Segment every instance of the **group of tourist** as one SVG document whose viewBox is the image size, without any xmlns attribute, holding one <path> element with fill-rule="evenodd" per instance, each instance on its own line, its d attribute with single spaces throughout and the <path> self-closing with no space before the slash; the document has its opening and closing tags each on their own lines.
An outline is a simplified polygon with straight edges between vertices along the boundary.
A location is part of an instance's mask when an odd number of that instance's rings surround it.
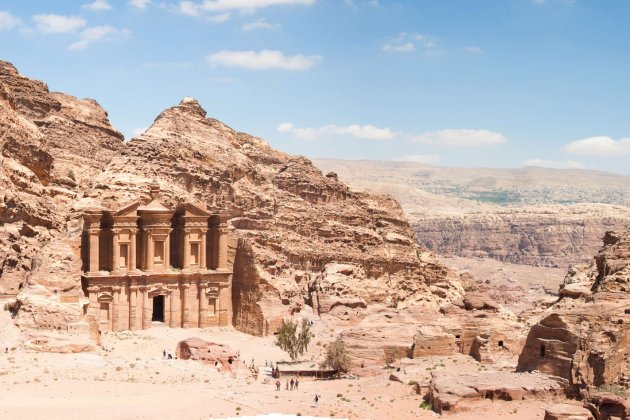
<svg viewBox="0 0 630 420">
<path fill-rule="evenodd" d="M 292 377 L 289 382 L 287 378 L 285 385 L 285 389 L 288 390 L 298 390 L 299 382 L 298 378 L 293 379 Z M 281 383 L 279 379 L 278 379 L 275 384 L 276 385 L 276 389 L 278 392 L 281 388 Z"/>
</svg>

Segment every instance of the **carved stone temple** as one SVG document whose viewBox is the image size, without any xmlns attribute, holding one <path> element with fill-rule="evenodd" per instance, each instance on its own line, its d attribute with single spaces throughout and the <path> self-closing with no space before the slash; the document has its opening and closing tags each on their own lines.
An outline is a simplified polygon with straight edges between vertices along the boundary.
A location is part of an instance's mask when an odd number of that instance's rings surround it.
<svg viewBox="0 0 630 420">
<path fill-rule="evenodd" d="M 147 204 L 137 201 L 118 210 L 90 209 L 84 213 L 84 230 L 82 244 L 84 272 L 81 284 L 89 301 L 87 317 L 97 332 L 148 329 L 156 321 L 168 326 L 185 328 L 229 325 L 231 318 L 231 288 L 232 272 L 228 264 L 228 243 L 226 219 L 219 213 L 213 213 L 189 203 L 180 204 L 174 209 L 167 208 L 158 201 L 159 185 L 155 183 L 150 186 L 151 201 Z"/>
</svg>

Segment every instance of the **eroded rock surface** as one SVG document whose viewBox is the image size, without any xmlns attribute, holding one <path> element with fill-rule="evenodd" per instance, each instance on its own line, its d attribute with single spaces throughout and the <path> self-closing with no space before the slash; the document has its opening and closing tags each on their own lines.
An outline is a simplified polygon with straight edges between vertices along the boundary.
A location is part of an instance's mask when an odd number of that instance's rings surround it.
<svg viewBox="0 0 630 420">
<path fill-rule="evenodd" d="M 355 322 L 365 317 L 370 306 L 400 309 L 420 304 L 433 310 L 463 295 L 458 273 L 447 268 L 432 254 L 414 243 L 412 229 L 398 203 L 389 196 L 353 191 L 333 174 L 325 175 L 307 160 L 272 149 L 264 140 L 235 130 L 209 117 L 196 100 L 189 98 L 161 113 L 150 128 L 128 143 L 108 122 L 107 113 L 92 100 L 81 100 L 49 91 L 44 83 L 20 76 L 11 64 L 0 64 L 0 112 L 2 161 L 0 180 L 3 191 L 0 200 L 0 243 L 0 285 L 6 292 L 17 293 L 17 321 L 22 327 L 62 329 L 81 323 L 84 303 L 79 281 L 82 270 L 80 243 L 82 210 L 91 207 L 119 208 L 130 201 L 147 199 L 148 185 L 155 180 L 161 185 L 163 203 L 172 206 L 187 200 L 212 208 L 226 208 L 231 237 L 229 261 L 234 272 L 232 294 L 233 324 L 242 331 L 262 335 L 272 333 L 284 318 L 307 306 L 340 322 Z"/>
<path fill-rule="evenodd" d="M 590 388 L 613 384 L 625 386 L 628 382 L 627 374 L 630 368 L 630 309 L 630 297 L 628 293 L 630 281 L 630 232 L 620 233 L 608 232 L 604 239 L 604 246 L 597 255 L 593 268 L 580 267 L 571 269 L 566 279 L 558 302 L 547 310 L 546 316 L 531 328 L 518 363 L 518 371 L 538 371 L 564 378 L 570 385 L 570 394 L 577 395 Z M 569 293 L 562 291 L 580 284 L 580 289 Z M 584 286 L 590 282 L 590 287 Z"/>
</svg>

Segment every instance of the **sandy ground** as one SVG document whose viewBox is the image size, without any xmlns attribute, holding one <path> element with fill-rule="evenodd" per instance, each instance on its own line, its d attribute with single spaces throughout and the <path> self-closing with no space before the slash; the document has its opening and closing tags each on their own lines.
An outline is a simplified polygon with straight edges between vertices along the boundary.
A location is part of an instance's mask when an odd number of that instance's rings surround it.
<svg viewBox="0 0 630 420">
<path fill-rule="evenodd" d="M 433 419 L 440 416 L 420 407 L 422 400 L 411 385 L 389 380 L 390 370 L 384 370 L 382 375 L 370 378 L 327 380 L 302 379 L 298 390 L 286 390 L 276 391 L 274 381 L 243 374 L 218 373 L 214 367 L 191 361 L 162 359 L 162 350 L 174 353 L 177 341 L 193 336 L 227 345 L 240 352 L 243 361 L 250 365 L 252 357 L 259 364 L 287 359 L 287 355 L 275 346 L 272 337 L 253 337 L 228 328 L 192 329 L 182 330 L 156 326 L 150 330 L 137 332 L 128 331 L 104 335 L 103 348 L 96 353 L 66 354 L 45 353 L 16 349 L 0 355 L 0 418 L 5 419 L 190 419 L 221 418 L 269 413 L 295 414 L 339 418 L 366 419 Z M 474 412 L 451 414 L 448 419 L 529 419 L 543 418 L 545 403 L 532 401 L 508 402 L 482 401 Z M 421 362 L 431 369 L 463 369 L 462 360 L 431 358 Z M 465 370 L 478 369 L 476 363 L 464 361 Z M 322 397 L 316 408 L 313 401 L 315 393 Z M 315 343 L 312 354 L 321 354 Z M 6 335 L 11 328 L 0 329 Z M 423 364 L 416 369 L 426 370 Z"/>
</svg>

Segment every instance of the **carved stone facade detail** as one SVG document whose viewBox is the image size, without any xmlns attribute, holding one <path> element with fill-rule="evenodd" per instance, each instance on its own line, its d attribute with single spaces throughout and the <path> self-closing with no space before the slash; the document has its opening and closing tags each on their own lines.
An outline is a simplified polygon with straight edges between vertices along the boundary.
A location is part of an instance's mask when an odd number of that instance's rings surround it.
<svg viewBox="0 0 630 420">
<path fill-rule="evenodd" d="M 83 259 L 84 271 L 82 278 L 83 289 L 89 300 L 89 312 L 99 332 L 110 331 L 148 329 L 155 322 L 161 322 L 170 327 L 203 327 L 228 325 L 231 318 L 231 288 L 232 274 L 227 262 L 227 229 L 225 217 L 220 213 L 212 213 L 190 203 L 182 204 L 171 210 L 158 202 L 159 186 L 155 183 L 150 186 L 151 201 L 146 204 L 135 202 L 116 211 L 101 208 L 84 211 Z"/>
</svg>

